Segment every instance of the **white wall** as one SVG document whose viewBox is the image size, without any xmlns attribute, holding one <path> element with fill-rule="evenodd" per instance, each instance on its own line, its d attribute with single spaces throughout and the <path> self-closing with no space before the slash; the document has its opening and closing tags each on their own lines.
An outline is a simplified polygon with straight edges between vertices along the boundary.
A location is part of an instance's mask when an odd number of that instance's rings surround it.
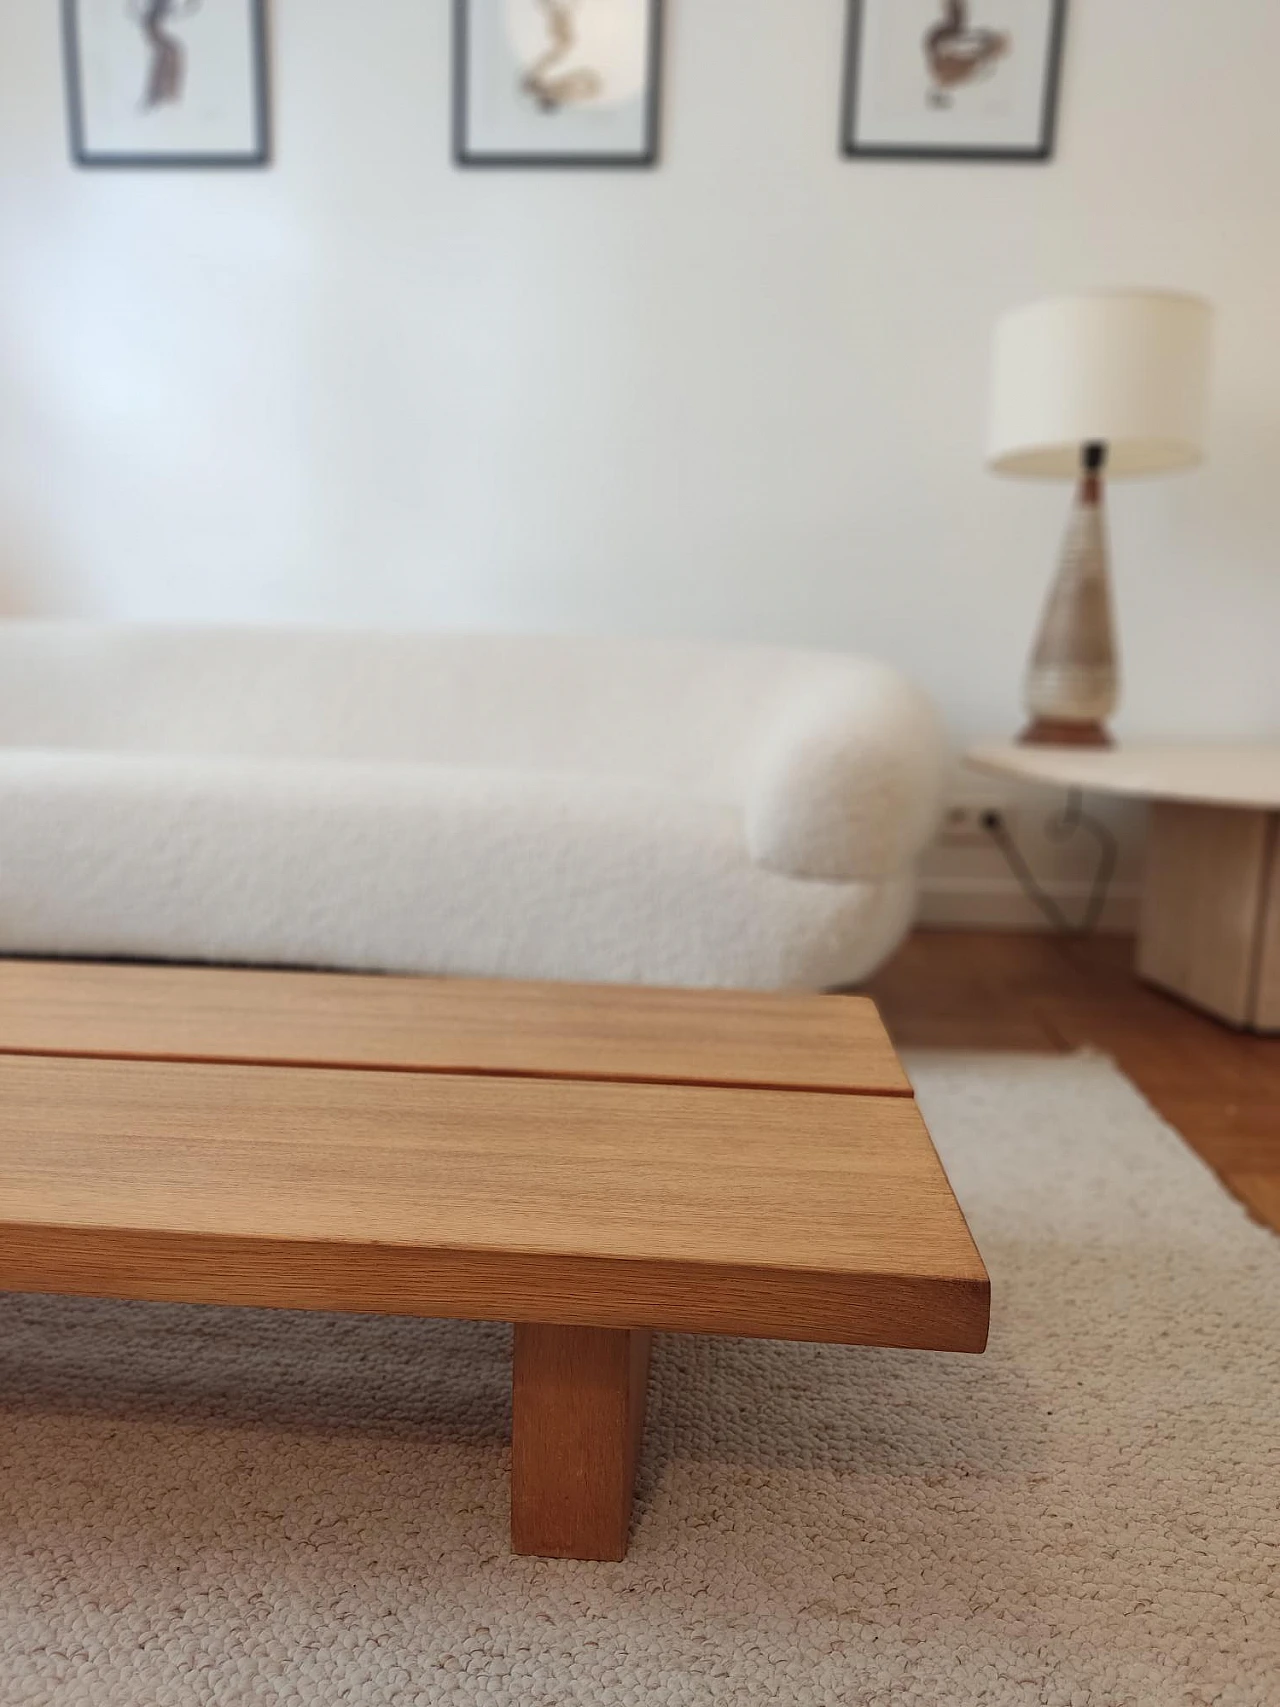
<svg viewBox="0 0 1280 1707">
<path fill-rule="evenodd" d="M 448 162 L 448 0 L 276 0 L 274 87 L 277 163 L 266 173 L 82 172 L 67 165 L 54 0 L 4 0 L 0 10 L 0 582 L 9 608 L 143 617 L 278 618 L 462 626 L 672 631 L 862 648 L 896 661 L 938 695 L 960 740 L 1016 723 L 1020 668 L 1061 528 L 1065 491 L 993 480 L 980 467 L 989 327 L 1004 307 L 1049 290 L 1145 282 L 1205 291 L 1219 306 L 1212 463 L 1199 474 L 1115 490 L 1112 519 L 1128 680 L 1121 729 L 1131 734 L 1256 734 L 1280 728 L 1280 7 L 1272 0 L 1071 0 L 1058 157 L 1049 167 L 844 162 L 835 151 L 844 0 L 670 0 L 663 161 L 656 173 L 478 173 Z"/>
</svg>

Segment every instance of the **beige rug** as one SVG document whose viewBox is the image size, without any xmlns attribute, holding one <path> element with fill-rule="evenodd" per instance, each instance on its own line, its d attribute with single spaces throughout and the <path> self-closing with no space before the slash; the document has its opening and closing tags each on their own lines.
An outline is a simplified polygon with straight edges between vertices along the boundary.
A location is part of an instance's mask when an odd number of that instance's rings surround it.
<svg viewBox="0 0 1280 1707">
<path fill-rule="evenodd" d="M 608 1703 L 610 1707 L 680 1707 L 687 1703 L 1041 1704 L 1045 1707 L 1275 1707 L 1280 1687 L 1280 1241 L 1255 1226 L 1107 1063 L 1085 1059 L 918 1056 L 912 1064 L 926 1111 L 994 1277 L 992 1348 L 985 1358 L 666 1337 L 657 1353 L 638 1527 L 629 1561 L 610 1566 L 516 1560 L 506 1554 L 507 1333 L 491 1326 L 0 1298 L 0 1703 L 172 1707 L 200 1704 Z"/>
</svg>

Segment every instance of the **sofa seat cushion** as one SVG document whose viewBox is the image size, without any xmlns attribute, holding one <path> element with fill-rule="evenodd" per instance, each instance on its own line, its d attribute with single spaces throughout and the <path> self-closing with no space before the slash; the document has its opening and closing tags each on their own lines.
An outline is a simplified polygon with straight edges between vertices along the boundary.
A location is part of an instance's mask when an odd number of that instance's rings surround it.
<svg viewBox="0 0 1280 1707">
<path fill-rule="evenodd" d="M 914 896 L 909 874 L 871 883 L 796 882 L 754 864 L 745 845 L 740 809 L 690 792 L 643 782 L 533 771 L 392 762 L 321 762 L 30 749 L 0 751 L 0 951 L 664 983 L 818 987 L 857 977 L 874 965 L 905 928 Z"/>
</svg>

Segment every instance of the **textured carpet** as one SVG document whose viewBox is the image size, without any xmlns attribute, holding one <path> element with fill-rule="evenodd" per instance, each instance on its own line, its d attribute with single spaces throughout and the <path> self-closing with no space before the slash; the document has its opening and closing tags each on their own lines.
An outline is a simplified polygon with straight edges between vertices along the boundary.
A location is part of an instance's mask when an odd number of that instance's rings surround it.
<svg viewBox="0 0 1280 1707">
<path fill-rule="evenodd" d="M 610 1707 L 696 1703 L 1043 1704 L 1047 1707 L 1260 1707 L 1280 1701 L 1280 1244 L 1254 1225 L 1106 1062 L 1083 1059 L 918 1056 L 911 1062 L 926 1112 L 994 1278 L 992 1347 L 985 1358 L 669 1337 L 658 1342 L 636 1532 L 628 1561 L 605 1566 L 512 1559 L 506 1552 L 507 1333 L 500 1327 L 0 1297 L 0 1702 L 14 1704 L 360 1703 L 603 1703 Z"/>
</svg>

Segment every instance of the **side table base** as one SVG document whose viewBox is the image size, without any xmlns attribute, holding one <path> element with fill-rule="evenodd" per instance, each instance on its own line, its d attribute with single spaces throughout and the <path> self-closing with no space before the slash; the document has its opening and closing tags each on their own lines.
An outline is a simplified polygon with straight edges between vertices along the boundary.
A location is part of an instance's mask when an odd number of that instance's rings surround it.
<svg viewBox="0 0 1280 1707">
<path fill-rule="evenodd" d="M 1280 1031 L 1280 812 L 1157 801 L 1151 805 L 1138 953 L 1139 976 L 1238 1027 L 1263 1032 Z"/>
</svg>

